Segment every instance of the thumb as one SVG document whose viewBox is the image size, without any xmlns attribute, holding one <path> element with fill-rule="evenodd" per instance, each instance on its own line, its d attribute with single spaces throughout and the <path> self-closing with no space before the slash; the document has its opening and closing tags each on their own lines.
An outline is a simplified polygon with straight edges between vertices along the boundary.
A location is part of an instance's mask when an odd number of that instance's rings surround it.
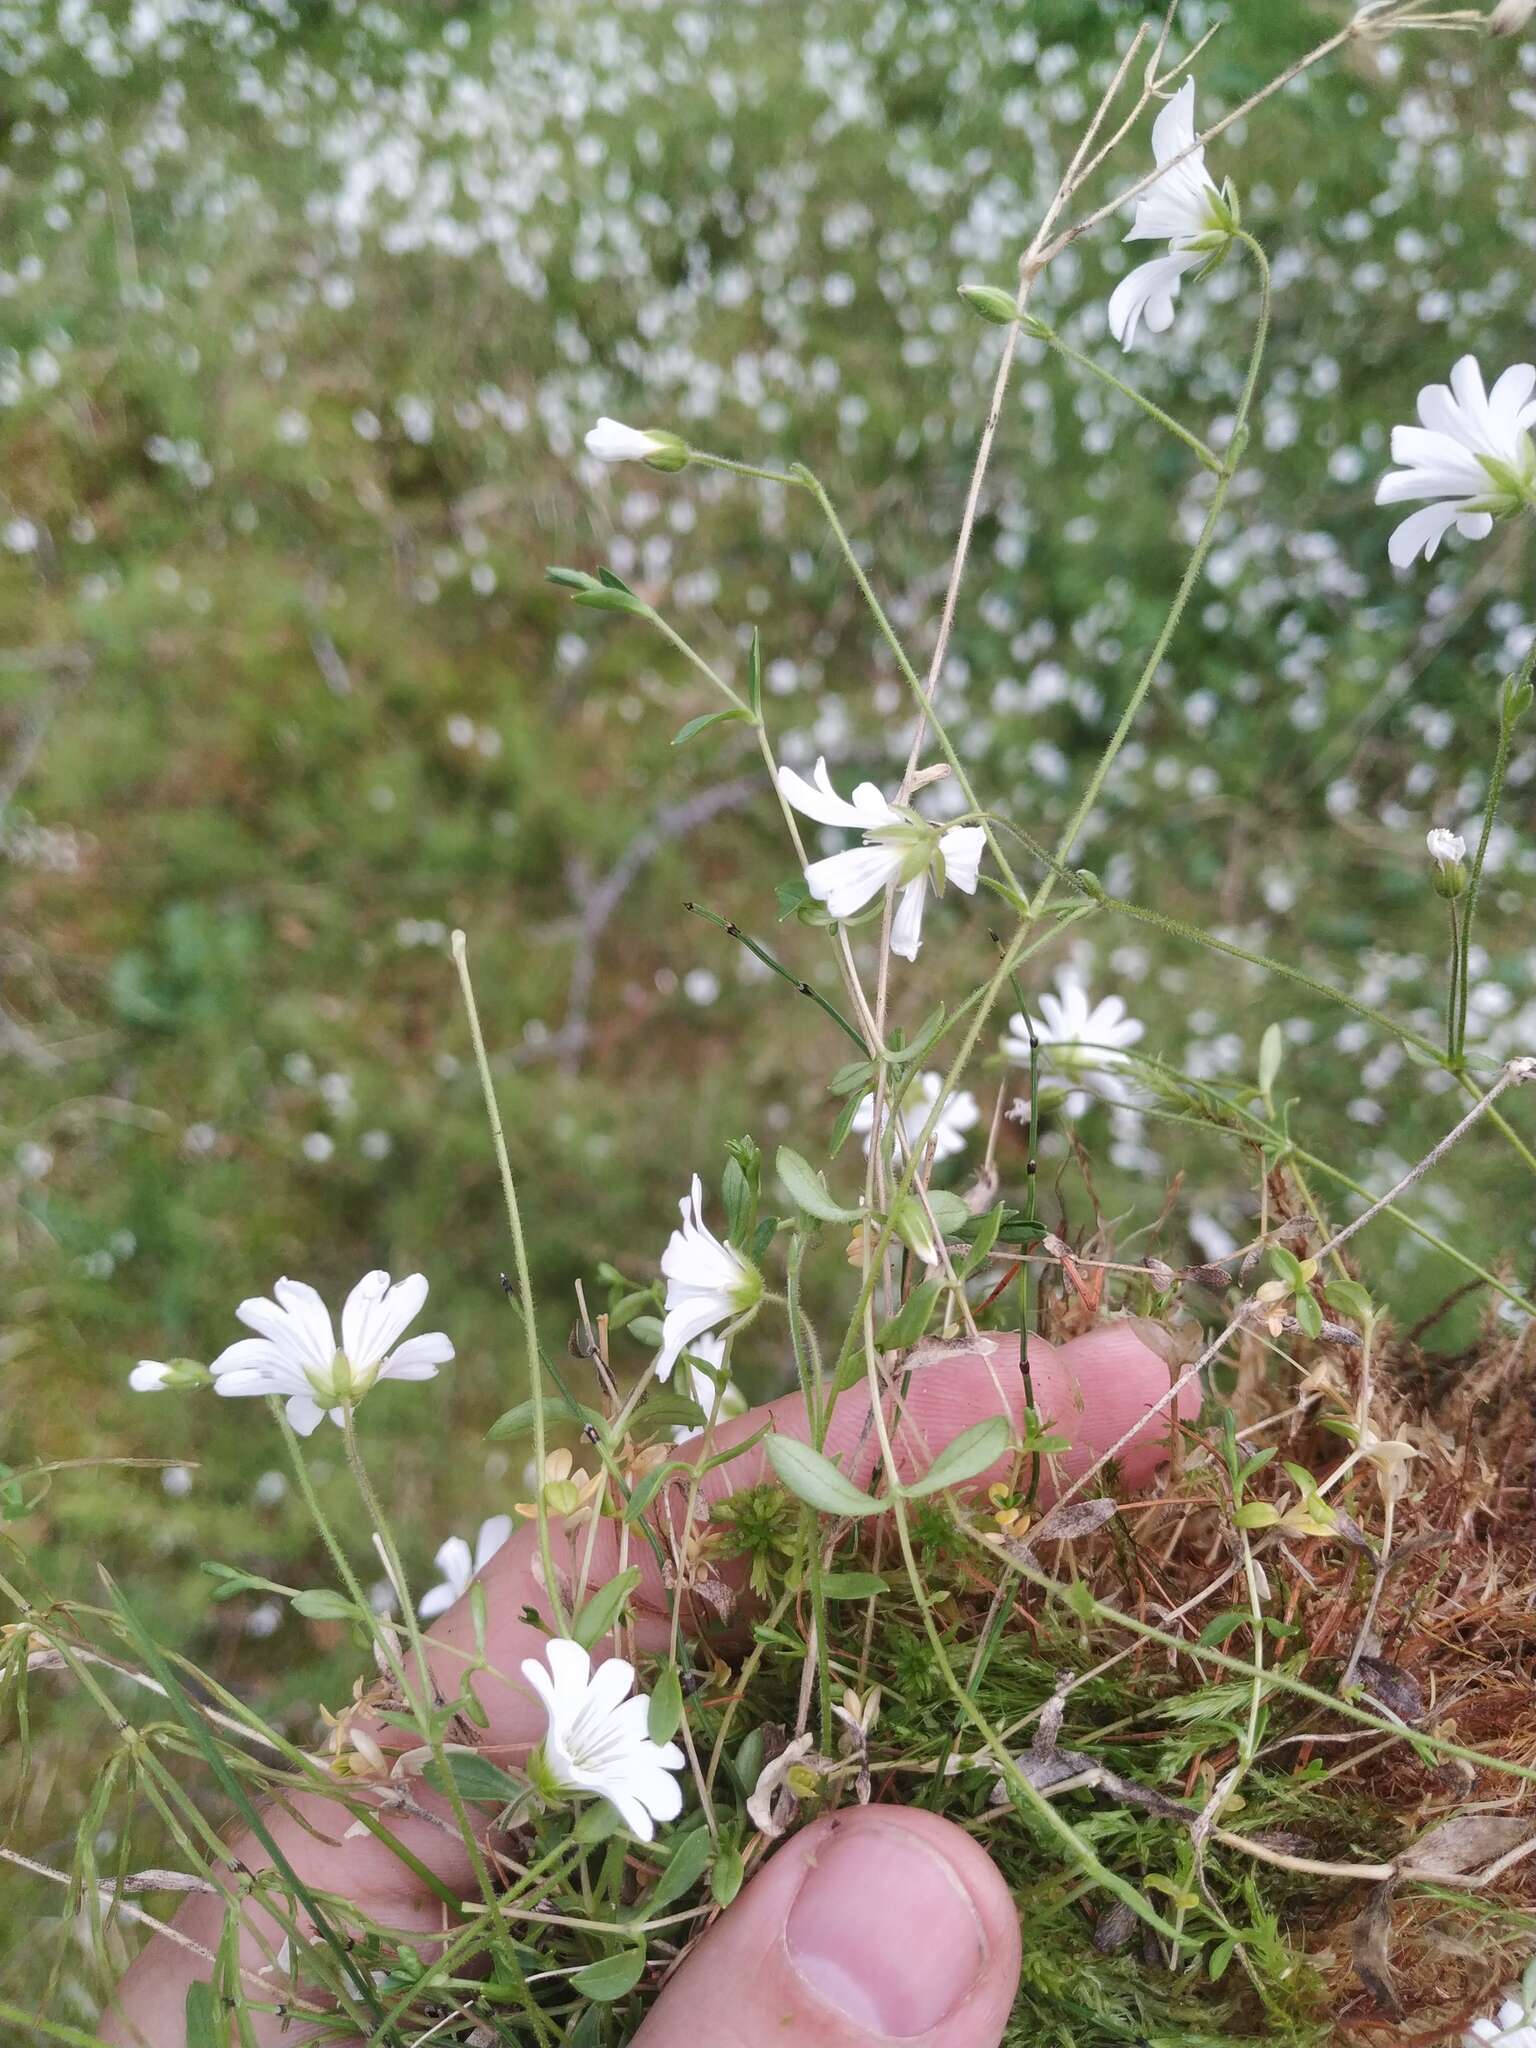
<svg viewBox="0 0 1536 2048">
<path fill-rule="evenodd" d="M 929 2048 L 998 2048 L 1020 1978 L 1020 1936 L 1016 1909 L 1001 1874 L 983 1850 L 956 1825 L 921 1809 L 871 1806 L 821 1818 L 788 1841 L 690 1954 L 634 2037 L 633 2048 L 761 2048 L 865 2048 L 906 2040 Z"/>
</svg>

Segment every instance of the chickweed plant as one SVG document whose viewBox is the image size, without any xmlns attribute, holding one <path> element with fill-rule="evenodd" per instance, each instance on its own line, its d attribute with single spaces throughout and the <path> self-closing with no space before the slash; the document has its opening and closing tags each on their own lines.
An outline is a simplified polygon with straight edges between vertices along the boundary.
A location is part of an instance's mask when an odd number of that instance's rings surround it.
<svg viewBox="0 0 1536 2048">
<path fill-rule="evenodd" d="M 1535 2003 L 1536 1916 L 1520 1904 L 1536 1855 L 1531 1699 L 1506 1646 L 1529 1628 L 1533 1545 L 1509 1530 L 1506 1448 L 1528 1424 L 1536 1308 L 1506 1245 L 1439 1246 L 1489 1305 L 1481 1344 L 1454 1375 L 1434 1374 L 1352 1254 L 1368 1221 L 1431 1236 L 1402 1198 L 1458 1143 L 1506 1147 L 1536 1175 L 1521 1095 L 1536 1059 L 1482 1056 L 1466 1000 L 1484 868 L 1514 749 L 1528 741 L 1534 650 L 1490 705 L 1487 807 L 1430 833 L 1422 882 L 1447 924 L 1444 1033 L 1434 1037 L 1234 941 L 1113 894 L 1074 857 L 1235 507 L 1273 315 L 1270 256 L 1243 224 L 1239 131 L 1305 71 L 1392 36 L 1487 32 L 1481 10 L 1370 0 L 1345 26 L 1201 130 L 1200 46 L 1179 53 L 1170 19 L 1136 33 L 1023 257 L 955 283 L 997 368 L 940 608 L 919 653 L 882 602 L 879 540 L 846 529 L 834 483 L 792 460 L 695 447 L 670 426 L 598 421 L 586 445 L 601 461 L 644 464 L 680 494 L 700 467 L 727 472 L 833 548 L 908 692 L 900 779 L 852 784 L 781 757 L 763 690 L 764 638 L 695 647 L 646 595 L 602 564 L 549 569 L 574 605 L 671 643 L 719 699 L 675 735 L 692 754 L 746 735 L 785 827 L 785 862 L 752 903 L 686 906 L 756 958 L 769 992 L 816 1007 L 824 1026 L 831 1137 L 765 1150 L 749 1135 L 691 1176 L 656 1270 L 625 1274 L 593 1254 L 564 1359 L 542 1346 L 524 1244 L 515 1131 L 503 1131 L 464 933 L 451 946 L 503 1190 L 527 1393 L 488 1432 L 532 1447 L 523 1501 L 490 1501 L 477 1545 L 445 1543 L 433 1587 L 411 1584 L 367 1418 L 385 1380 L 430 1382 L 454 1360 L 449 1335 L 414 1333 L 429 1280 L 368 1273 L 339 1310 L 290 1278 L 238 1306 L 247 1333 L 210 1359 L 141 1360 L 130 1377 L 173 1447 L 178 1402 L 208 1392 L 262 1403 L 334 1568 L 328 1584 L 292 1587 L 210 1558 L 209 1599 L 256 1594 L 351 1635 L 360 1675 L 306 1747 L 166 1646 L 126 1567 L 91 1605 L 57 1600 L 12 1549 L 1 1672 L 10 1741 L 23 1747 L 60 1686 L 100 1711 L 101 1763 L 69 1855 L 8 1859 L 55 1883 L 93 1959 L 101 2011 L 0 2009 L 27 2040 L 146 2040 L 116 1983 L 135 1944 L 185 1980 L 185 2040 L 249 2047 L 280 2019 L 314 2040 L 619 2048 L 715 1917 L 806 1819 L 884 1798 L 926 1805 L 975 1834 L 1010 1880 L 1025 1940 L 1011 2039 L 1030 2043 L 1380 2040 L 1406 2014 L 1420 2039 L 1516 2039 Z M 1162 624 L 1127 677 L 1121 718 L 1053 845 L 1033 833 L 1027 792 L 978 788 L 949 727 L 947 653 L 1011 372 L 1026 337 L 1141 407 L 1193 465 L 1202 520 Z M 1329 998 L 1456 1091 L 1442 1142 L 1388 1188 L 1357 1186 L 1298 1128 L 1306 1084 L 1272 1026 L 1243 1085 L 1214 1085 L 1160 1061 L 1123 995 L 1088 991 L 1063 963 L 1067 933 L 1139 922 Z M 1376 500 L 1412 509 L 1381 540 L 1391 566 L 1423 577 L 1452 527 L 1470 543 L 1536 510 L 1536 366 L 1442 361 L 1439 343 Z M 1093 1100 L 1224 1142 L 1259 1228 L 1220 1263 L 1176 1268 L 1102 1218 L 1072 1118 Z M 1235 403 L 1205 420 L 1063 342 L 1036 307 L 1058 257 L 1129 214 L 1128 238 L 1161 245 L 1112 295 L 1111 337 L 1144 360 L 1217 265 L 1246 266 L 1249 288 L 1230 303 Z M 976 978 L 921 1016 L 903 983 L 932 919 L 964 927 Z M 785 1401 L 744 1416 L 731 1365 L 743 1334 L 785 1360 Z M 356 1892 L 313 1875 L 316 1841 L 381 1858 L 398 1880 Z M 337 1534 L 333 1488 L 347 1483 L 367 1513 L 374 1554 L 352 1553 Z M 1050 1121 L 1068 1135 L 1070 1192 L 1040 1187 L 1037 1141 Z M 924 1391 L 964 1383 L 976 1418 L 956 1434 Z M 1130 167 L 1102 204 L 1081 197 L 1111 158 Z M 13 1519 L 49 1468 L 5 1478 Z M 1085 1412 L 1121 1418 L 1085 1449 Z M 334 1429 L 346 1469 L 314 1457 Z"/>
</svg>

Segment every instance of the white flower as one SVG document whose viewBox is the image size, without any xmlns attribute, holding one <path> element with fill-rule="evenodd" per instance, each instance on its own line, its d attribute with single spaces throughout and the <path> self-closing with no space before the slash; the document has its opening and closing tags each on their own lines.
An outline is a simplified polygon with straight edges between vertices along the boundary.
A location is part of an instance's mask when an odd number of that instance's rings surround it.
<svg viewBox="0 0 1536 2048">
<path fill-rule="evenodd" d="M 1032 1020 L 1035 1037 L 1055 1068 L 1075 1081 L 1066 1104 L 1067 1115 L 1080 1116 L 1092 1100 L 1089 1090 L 1112 1103 L 1128 1099 L 1123 1052 L 1143 1037 L 1144 1025 L 1128 1016 L 1120 996 L 1108 996 L 1092 1006 L 1081 983 L 1068 971 L 1058 977 L 1057 990 L 1040 996 L 1040 1018 Z M 1026 1063 L 1031 1054 L 1024 1016 L 1018 1013 L 1011 1017 L 1001 1048 L 1008 1059 Z"/>
<path fill-rule="evenodd" d="M 963 1090 L 946 1097 L 930 1139 L 935 1163 L 947 1159 L 964 1150 L 967 1133 L 980 1121 L 980 1110 L 971 1091 Z M 908 1083 L 899 1107 L 899 1129 L 906 1150 L 916 1143 L 944 1084 L 942 1075 L 927 1070 Z M 874 1095 L 866 1095 L 857 1108 L 850 1128 L 864 1136 L 865 1152 L 869 1151 L 874 1109 Z"/>
<path fill-rule="evenodd" d="M 608 464 L 635 460 L 655 463 L 659 459 L 665 467 L 681 467 L 686 459 L 686 449 L 677 436 L 662 431 L 637 429 L 603 415 L 584 437 L 584 444 L 589 454 Z"/>
<path fill-rule="evenodd" d="M 1151 333 L 1163 333 L 1173 322 L 1176 299 L 1184 274 L 1200 266 L 1229 241 L 1236 227 L 1235 205 L 1230 188 L 1219 190 L 1205 168 L 1204 149 L 1191 149 L 1195 136 L 1193 78 L 1187 78 L 1177 93 L 1160 111 L 1152 129 L 1153 152 L 1158 166 L 1170 165 L 1141 195 L 1126 240 L 1167 239 L 1170 250 L 1133 270 L 1117 286 L 1109 301 L 1108 320 L 1112 335 L 1128 351 L 1143 320 Z"/>
<path fill-rule="evenodd" d="M 650 1842 L 656 1822 L 674 1820 L 682 1809 L 682 1790 L 673 1774 L 685 1768 L 685 1755 L 676 1744 L 656 1745 L 648 1736 L 649 1700 L 644 1694 L 630 1697 L 635 1679 L 634 1667 L 623 1658 L 608 1658 L 593 1671 L 590 1653 L 574 1641 L 554 1636 L 544 1646 L 548 1669 L 536 1659 L 522 1661 L 521 1673 L 543 1702 L 548 1720 L 545 1738 L 529 1761 L 529 1775 L 546 1790 L 592 1793 L 611 1802 L 634 1837 Z"/>
<path fill-rule="evenodd" d="M 170 1383 L 175 1370 L 171 1365 L 155 1361 L 143 1360 L 130 1371 L 128 1383 L 132 1391 L 163 1391 Z"/>
<path fill-rule="evenodd" d="M 1536 505 L 1536 449 L 1529 431 L 1536 422 L 1536 366 L 1525 362 L 1506 369 L 1487 393 L 1476 358 L 1466 354 L 1452 367 L 1449 385 L 1431 384 L 1420 390 L 1417 403 L 1420 426 L 1397 425 L 1391 435 L 1392 460 L 1403 466 L 1382 476 L 1375 495 L 1377 505 L 1429 500 L 1396 527 L 1389 538 L 1388 555 L 1394 567 L 1407 568 L 1421 552 L 1428 561 L 1453 523 L 1464 538 L 1483 538 L 1496 519 Z"/>
<path fill-rule="evenodd" d="M 718 1335 L 707 1335 L 696 1340 L 686 1347 L 693 1356 L 684 1361 L 689 1375 L 691 1396 L 707 1417 L 715 1414 L 718 1397 L 718 1419 L 722 1420 L 746 1412 L 746 1399 L 732 1381 L 726 1379 L 723 1388 L 717 1388 L 717 1381 L 693 1362 L 694 1357 L 713 1368 L 717 1376 L 724 1362 L 724 1338 Z M 702 1428 L 677 1425 L 670 1431 L 674 1446 L 702 1437 Z"/>
<path fill-rule="evenodd" d="M 489 1518 L 480 1525 L 473 1552 L 465 1540 L 457 1536 L 448 1538 L 437 1551 L 435 1561 L 443 1581 L 429 1590 L 419 1599 L 417 1611 L 421 1618 L 430 1619 L 446 1611 L 468 1590 L 470 1584 L 509 1539 L 513 1527 L 512 1518 L 504 1514 Z"/>
<path fill-rule="evenodd" d="M 761 1297 L 763 1281 L 756 1267 L 741 1252 L 717 1239 L 703 1222 L 701 1181 L 693 1175 L 690 1195 L 679 1201 L 682 1228 L 674 1230 L 661 1260 L 661 1270 L 668 1282 L 662 1348 L 655 1363 L 656 1378 L 666 1382 L 683 1348 L 697 1348 L 697 1340 L 717 1326 L 753 1311 Z"/>
<path fill-rule="evenodd" d="M 1460 862 L 1466 855 L 1466 842 L 1462 836 L 1444 828 L 1434 828 L 1426 836 L 1426 844 L 1429 852 L 1438 867 L 1443 870 L 1449 865 Z"/>
<path fill-rule="evenodd" d="M 839 797 L 831 785 L 824 758 L 818 758 L 810 784 L 793 770 L 780 765 L 776 778 L 781 795 L 793 808 L 821 823 L 861 831 L 864 845 L 809 864 L 804 872 L 809 891 L 835 921 L 849 919 L 894 882 L 903 885 L 891 932 L 891 951 L 911 961 L 920 948 L 923 911 L 930 881 L 940 890 L 947 880 L 967 894 L 975 893 L 986 834 L 980 826 L 960 826 L 941 831 L 913 810 L 892 805 L 871 782 L 856 786 L 851 802 Z"/>
<path fill-rule="evenodd" d="M 1474 2043 L 1496 2043 L 1501 2048 L 1536 2048 L 1536 2020 L 1528 2010 L 1522 1998 L 1511 1996 L 1504 2000 L 1494 2018 L 1483 2017 L 1473 2021 L 1464 2038 L 1468 2048 Z"/>
<path fill-rule="evenodd" d="M 317 1292 L 306 1284 L 281 1278 L 274 1287 L 274 1300 L 250 1298 L 240 1304 L 236 1317 L 259 1335 L 233 1343 L 210 1364 L 217 1393 L 232 1396 L 272 1394 L 287 1397 L 287 1420 L 300 1435 L 311 1435 L 326 1411 L 340 1425 L 346 1403 L 358 1401 L 379 1379 L 430 1380 L 455 1354 L 451 1341 L 440 1331 L 398 1341 L 421 1310 L 428 1292 L 428 1281 L 418 1273 L 393 1284 L 387 1271 L 367 1273 L 350 1292 L 342 1312 L 342 1343 L 338 1350 L 329 1312 Z"/>
</svg>

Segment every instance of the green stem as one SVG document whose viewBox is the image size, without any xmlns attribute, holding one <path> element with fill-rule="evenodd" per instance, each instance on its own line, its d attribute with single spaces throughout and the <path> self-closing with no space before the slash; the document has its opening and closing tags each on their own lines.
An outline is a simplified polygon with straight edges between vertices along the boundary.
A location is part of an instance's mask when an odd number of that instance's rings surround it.
<svg viewBox="0 0 1536 2048">
<path fill-rule="evenodd" d="M 1199 927 L 1117 897 L 1098 895 L 1092 899 L 1105 910 L 1111 911 L 1296 983 L 1329 1002 L 1345 1007 L 1403 1044 L 1411 1045 L 1439 1063 L 1443 1055 L 1434 1042 L 1350 995 L 1285 962 L 1207 933 Z"/>
<path fill-rule="evenodd" d="M 728 921 L 703 905 L 690 900 L 684 903 L 683 909 L 707 920 L 742 945 L 777 976 L 815 1004 L 865 1053 L 868 1049 L 864 1038 L 838 1009 L 812 986 L 789 971 L 764 947 L 732 921 Z"/>
<path fill-rule="evenodd" d="M 1104 1865 L 1058 1810 L 1026 1777 L 958 1676 L 931 1611 L 931 1604 L 913 1545 L 895 1457 L 883 1409 L 883 1396 L 874 1341 L 872 1305 L 865 1305 L 864 1342 L 869 1400 L 889 1491 L 889 1501 L 905 1568 L 935 1662 L 962 1715 L 974 1728 L 994 1760 L 1019 1812 L 1031 1816 L 1042 1834 L 1054 1835 L 1083 1873 L 1106 1890 L 1165 1938 L 1178 1942 L 1178 1935 L 1137 1888 Z"/>
<path fill-rule="evenodd" d="M 1055 859 L 1063 867 L 1097 801 L 1110 770 L 1126 740 L 1202 574 L 1248 435 L 1248 420 L 1253 404 L 1269 328 L 1271 295 L 1270 268 L 1258 243 L 1244 233 L 1235 237 L 1245 245 L 1258 267 L 1260 282 L 1260 309 L 1248 368 L 1217 483 L 1201 531 L 1171 607 L 1119 721 L 1058 844 Z M 1030 908 L 1030 918 L 1038 916 L 1052 897 L 1055 877 L 1048 874 Z"/>
<path fill-rule="evenodd" d="M 1018 882 L 1002 850 L 990 819 L 983 809 L 945 727 L 936 716 L 929 697 L 877 597 L 824 486 L 812 472 L 797 464 L 794 472 L 815 497 L 858 588 L 913 695 L 919 713 L 927 718 L 970 810 L 978 816 L 999 871 L 1017 896 L 1021 893 Z"/>
<path fill-rule="evenodd" d="M 1219 476 L 1222 472 L 1222 461 L 1208 444 L 1138 390 L 1062 339 L 1057 333 L 1040 322 L 1028 321 L 1025 329 L 1044 342 L 1053 350 L 1131 401 L 1168 432 L 1190 449 L 1205 468 Z"/>
<path fill-rule="evenodd" d="M 727 698 L 733 707 L 755 723 L 750 706 L 670 625 L 661 614 L 649 608 L 646 615 L 650 622 L 713 686 Z"/>
<path fill-rule="evenodd" d="M 547 1452 L 543 1386 L 536 1333 L 532 1284 L 515 1185 L 467 959 L 467 942 L 464 932 L 455 930 L 451 941 L 502 1188 L 512 1243 L 525 1341 L 528 1378 L 532 1403 L 534 1454 L 537 1476 L 537 1540 L 544 1583 L 557 1633 L 565 1633 L 567 1626 L 550 1539 L 548 1510 L 544 1498 L 544 1471 Z"/>
<path fill-rule="evenodd" d="M 801 478 L 795 475 L 749 464 L 738 460 L 726 458 L 690 447 L 688 453 L 693 463 L 743 477 L 774 483 L 790 488 L 804 487 Z"/>
<path fill-rule="evenodd" d="M 1514 723 L 1507 701 L 1501 708 L 1498 740 L 1477 850 L 1471 867 L 1461 928 L 1461 964 L 1459 1009 L 1456 1020 L 1456 1036 L 1452 1049 L 1453 1057 L 1459 1059 L 1464 1055 L 1466 1031 L 1471 938 L 1486 855 L 1503 792 L 1511 750 Z M 1536 657 L 1535 644 L 1515 684 L 1515 689 L 1528 682 Z"/>
<path fill-rule="evenodd" d="M 1458 918 L 1455 899 L 1448 903 L 1451 940 L 1450 983 L 1447 1007 L 1445 1064 L 1450 1068 L 1456 1065 L 1462 1030 L 1462 1007 L 1466 978 L 1464 936 Z"/>
<path fill-rule="evenodd" d="M 408 1688 L 402 1686 L 402 1696 L 415 1712 L 419 1729 L 431 1750 L 437 1773 L 445 1790 L 489 1920 L 491 1947 L 513 1984 L 537 2029 L 541 2017 L 497 1908 L 497 1889 L 463 1799 L 446 1759 L 440 1718 L 436 1710 L 437 1690 L 398 1548 L 369 1476 L 356 1435 L 354 1405 L 349 1401 L 343 1408 L 343 1430 L 348 1463 L 372 1529 L 376 1533 L 400 1607 L 418 1678 L 420 1698 L 412 1703 Z"/>
</svg>

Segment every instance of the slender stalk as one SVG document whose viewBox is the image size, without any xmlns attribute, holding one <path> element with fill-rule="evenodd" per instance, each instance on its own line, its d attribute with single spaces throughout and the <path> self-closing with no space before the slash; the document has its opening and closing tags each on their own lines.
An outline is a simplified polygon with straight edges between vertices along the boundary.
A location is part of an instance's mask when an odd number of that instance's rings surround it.
<svg viewBox="0 0 1536 2048">
<path fill-rule="evenodd" d="M 961 1712 L 978 1733 L 1021 1812 L 1030 1815 L 1043 1833 L 1054 1834 L 1080 1869 L 1166 1939 L 1178 1942 L 1178 1935 L 1136 1887 L 1104 1865 L 1078 1833 L 1026 1777 L 956 1673 L 932 1613 L 931 1603 L 914 1549 L 891 1438 L 884 1413 L 871 1304 L 865 1304 L 864 1335 L 867 1386 L 893 1520 L 906 1571 L 935 1663 Z"/>
<path fill-rule="evenodd" d="M 1207 443 L 1137 389 L 1064 340 L 1043 322 L 1033 321 L 1027 324 L 1027 330 L 1054 351 L 1132 402 L 1167 432 L 1186 446 L 1206 469 L 1219 476 L 1222 472 L 1222 461 Z"/>
<path fill-rule="evenodd" d="M 1095 804 L 1110 770 L 1128 736 L 1203 572 L 1248 436 L 1248 421 L 1256 391 L 1270 324 L 1271 284 L 1269 265 L 1258 243 L 1244 232 L 1234 238 L 1243 244 L 1259 269 L 1260 307 L 1248 367 L 1220 473 L 1201 531 L 1167 616 L 1118 723 L 1057 846 L 1054 860 L 1063 868 Z M 1028 913 L 1033 920 L 1051 899 L 1056 875 L 1048 873 Z"/>
<path fill-rule="evenodd" d="M 537 1537 L 541 1569 L 557 1632 L 564 1633 L 567 1625 L 551 1545 L 543 1476 L 547 1452 L 543 1386 L 536 1332 L 532 1284 L 514 1180 L 467 959 L 467 939 L 463 931 L 455 930 L 450 941 L 460 983 L 505 1203 L 514 1256 L 526 1349 L 528 1378 L 532 1405 L 534 1454 L 537 1471 Z"/>
<path fill-rule="evenodd" d="M 820 480 L 809 470 L 797 465 L 795 470 L 813 494 L 860 591 L 915 700 L 920 716 L 930 723 L 969 809 L 975 814 L 986 835 L 988 846 L 1006 883 L 1018 895 L 1020 886 L 998 841 L 992 821 L 982 807 L 963 764 L 946 730 L 933 718 L 929 692 L 920 680 L 871 584 L 837 512 Z M 907 788 L 908 778 L 903 783 L 903 797 Z"/>
<path fill-rule="evenodd" d="M 1536 665 L 1536 643 L 1532 648 L 1501 705 L 1498 740 L 1478 845 L 1471 867 L 1462 922 L 1460 993 L 1453 1058 L 1464 1057 L 1469 987 L 1469 963 L 1472 931 L 1489 843 L 1503 793 L 1521 689 L 1528 688 Z"/>
</svg>

